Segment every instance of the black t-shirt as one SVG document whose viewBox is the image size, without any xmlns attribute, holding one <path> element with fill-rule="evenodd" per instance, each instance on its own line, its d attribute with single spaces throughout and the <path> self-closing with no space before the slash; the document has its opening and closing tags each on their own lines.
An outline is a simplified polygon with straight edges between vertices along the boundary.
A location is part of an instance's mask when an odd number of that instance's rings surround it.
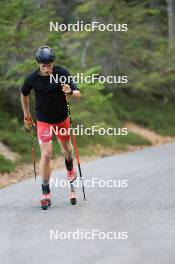
<svg viewBox="0 0 175 264">
<path fill-rule="evenodd" d="M 37 120 L 50 123 L 58 123 L 62 121 L 67 118 L 68 114 L 67 104 L 66 101 L 66 97 L 63 91 L 62 92 L 62 87 L 60 82 L 56 83 L 53 80 L 50 84 L 50 76 L 43 76 L 39 75 L 39 70 L 37 70 L 28 75 L 28 76 L 25 80 L 21 88 L 21 93 L 25 96 L 29 95 L 31 90 L 34 89 L 35 96 L 36 100 L 36 106 L 35 108 L 36 112 Z M 67 77 L 70 76 L 69 72 L 65 68 L 58 66 L 53 66 L 53 75 L 55 79 L 58 74 L 58 80 L 60 76 L 64 76 L 68 79 Z M 72 90 L 77 90 L 76 85 L 70 79 L 70 82 L 67 82 L 70 86 Z"/>
</svg>

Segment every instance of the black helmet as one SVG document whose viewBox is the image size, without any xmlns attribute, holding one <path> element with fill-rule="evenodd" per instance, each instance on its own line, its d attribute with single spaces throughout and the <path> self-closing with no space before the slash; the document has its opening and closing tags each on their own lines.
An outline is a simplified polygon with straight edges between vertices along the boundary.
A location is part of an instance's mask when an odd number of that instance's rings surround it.
<svg viewBox="0 0 175 264">
<path fill-rule="evenodd" d="M 36 52 L 36 59 L 38 63 L 42 63 L 45 64 L 53 62 L 55 60 L 55 56 L 51 48 L 47 46 L 43 46 L 39 48 Z"/>
</svg>

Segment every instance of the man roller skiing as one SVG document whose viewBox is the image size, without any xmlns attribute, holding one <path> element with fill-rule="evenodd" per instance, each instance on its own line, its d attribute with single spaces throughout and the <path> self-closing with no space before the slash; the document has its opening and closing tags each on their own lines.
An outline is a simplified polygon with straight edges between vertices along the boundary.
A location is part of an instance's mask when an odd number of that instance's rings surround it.
<svg viewBox="0 0 175 264">
<path fill-rule="evenodd" d="M 71 188 L 71 203 L 76 204 L 76 199 L 73 184 L 73 182 L 76 178 L 76 171 L 73 162 L 73 149 L 68 131 L 70 125 L 70 121 L 68 115 L 68 110 L 67 106 L 66 95 L 70 95 L 75 98 L 80 99 L 80 93 L 74 83 L 70 81 L 63 84 L 60 82 L 56 83 L 54 82 L 50 83 L 50 73 L 54 76 L 58 75 L 59 77 L 64 76 L 68 80 L 69 73 L 65 68 L 58 66 L 54 66 L 55 55 L 50 47 L 46 46 L 42 46 L 36 52 L 36 58 L 39 68 L 28 75 L 21 88 L 21 100 L 24 116 L 24 124 L 27 129 L 31 129 L 35 125 L 30 113 L 29 106 L 29 95 L 31 90 L 33 89 L 35 94 L 36 108 L 35 106 L 37 121 L 36 125 L 37 129 L 37 134 L 41 153 L 41 157 L 39 167 L 39 171 L 42 178 L 42 186 L 41 209 L 47 209 L 47 206 L 51 205 L 51 197 L 49 185 L 50 175 L 51 173 L 50 162 L 52 155 L 52 134 L 49 133 L 51 125 L 52 128 L 57 127 L 59 132 L 56 136 L 60 144 L 65 160 L 65 165 L 67 169 L 67 177 L 70 182 Z M 61 128 L 68 133 L 59 133 Z"/>
</svg>

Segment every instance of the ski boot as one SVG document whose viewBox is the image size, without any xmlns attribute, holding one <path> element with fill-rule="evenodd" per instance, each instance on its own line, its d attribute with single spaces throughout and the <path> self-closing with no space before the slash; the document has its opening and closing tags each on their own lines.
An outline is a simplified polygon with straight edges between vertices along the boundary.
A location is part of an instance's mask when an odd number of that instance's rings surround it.
<svg viewBox="0 0 175 264">
<path fill-rule="evenodd" d="M 41 206 L 42 210 L 47 210 L 48 206 L 52 205 L 51 204 L 51 197 L 49 185 L 43 185 L 42 183 L 42 191 L 43 193 L 41 199 Z"/>
</svg>

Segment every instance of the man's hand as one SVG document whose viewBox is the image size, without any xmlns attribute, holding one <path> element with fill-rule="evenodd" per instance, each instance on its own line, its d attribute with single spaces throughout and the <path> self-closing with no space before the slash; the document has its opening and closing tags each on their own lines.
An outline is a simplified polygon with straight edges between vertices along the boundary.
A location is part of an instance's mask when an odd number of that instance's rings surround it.
<svg viewBox="0 0 175 264">
<path fill-rule="evenodd" d="M 30 130 L 34 125 L 35 127 L 35 124 L 31 116 L 31 114 L 27 114 L 29 115 L 24 115 L 24 125 L 27 130 Z"/>
<path fill-rule="evenodd" d="M 62 91 L 67 95 L 72 95 L 74 98 L 79 99 L 81 95 L 80 92 L 81 91 L 75 90 L 72 91 L 69 85 L 67 84 L 62 84 Z"/>
<path fill-rule="evenodd" d="M 69 85 L 67 84 L 61 84 L 62 86 L 62 90 L 66 95 L 70 95 L 72 92 L 72 91 Z"/>
</svg>

